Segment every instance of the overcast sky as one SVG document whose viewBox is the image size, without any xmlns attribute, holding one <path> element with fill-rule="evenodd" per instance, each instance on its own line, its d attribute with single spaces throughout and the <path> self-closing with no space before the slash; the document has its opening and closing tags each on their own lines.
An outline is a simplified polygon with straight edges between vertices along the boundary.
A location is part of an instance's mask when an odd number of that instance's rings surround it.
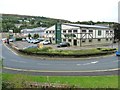
<svg viewBox="0 0 120 90">
<path fill-rule="evenodd" d="M 105 21 L 118 22 L 118 3 L 120 0 L 0 0 L 0 13 L 13 14 L 29 15 L 42 16 L 54 18 L 70 20 L 71 21 L 91 21 L 89 20 L 96 21 Z"/>
</svg>

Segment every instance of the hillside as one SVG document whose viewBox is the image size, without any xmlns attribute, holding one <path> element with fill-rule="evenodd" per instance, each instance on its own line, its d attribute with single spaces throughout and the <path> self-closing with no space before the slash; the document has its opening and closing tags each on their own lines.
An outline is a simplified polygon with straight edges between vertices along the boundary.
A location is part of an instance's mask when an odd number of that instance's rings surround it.
<svg viewBox="0 0 120 90">
<path fill-rule="evenodd" d="M 47 17 L 39 16 L 32 16 L 24 15 L 10 14 L 2 14 L 2 27 L 4 32 L 9 32 L 7 31 L 11 29 L 15 31 L 13 32 L 18 32 L 22 29 L 26 28 L 30 28 L 43 27 L 49 27 L 57 23 L 58 22 L 67 23 L 71 21 L 60 19 L 56 19 Z"/>
<path fill-rule="evenodd" d="M 7 32 L 12 29 L 15 33 L 20 32 L 20 30 L 27 28 L 31 28 L 42 27 L 47 27 L 47 28 L 57 23 L 57 22 L 66 23 L 71 23 L 80 24 L 95 25 L 95 24 L 100 25 L 105 25 L 113 27 L 112 26 L 116 23 L 112 22 L 105 22 L 101 21 L 103 22 L 97 21 L 99 22 L 87 21 L 82 21 L 82 22 L 78 20 L 77 22 L 72 22 L 67 20 L 59 19 L 52 18 L 40 16 L 32 16 L 26 15 L 10 14 L 2 14 L 2 25 L 1 23 L 2 27 L 2 31 L 5 32 Z"/>
</svg>

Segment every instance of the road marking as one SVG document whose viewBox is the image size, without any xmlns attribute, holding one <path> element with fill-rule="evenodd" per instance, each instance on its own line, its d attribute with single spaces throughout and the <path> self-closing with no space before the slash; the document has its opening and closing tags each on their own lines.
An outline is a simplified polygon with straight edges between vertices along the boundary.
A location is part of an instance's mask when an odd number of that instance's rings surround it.
<svg viewBox="0 0 120 90">
<path fill-rule="evenodd" d="M 39 65 L 49 65 L 51 64 L 47 64 L 37 63 Z"/>
<path fill-rule="evenodd" d="M 76 64 L 77 66 L 84 65 L 95 64 L 99 62 L 97 61 L 92 62 L 83 64 Z"/>
<path fill-rule="evenodd" d="M 11 59 L 10 60 L 10 61 L 22 63 L 28 63 L 24 61 L 19 61 Z"/>
<path fill-rule="evenodd" d="M 95 61 L 90 63 L 95 64 L 99 62 L 97 61 Z"/>
<path fill-rule="evenodd" d="M 16 53 L 11 49 L 4 44 L 5 47 L 16 55 L 18 56 L 18 54 Z"/>
<path fill-rule="evenodd" d="M 77 64 L 77 66 L 83 65 L 81 64 Z"/>
<path fill-rule="evenodd" d="M 30 72 L 87 72 L 85 73 L 90 72 L 100 72 L 113 71 L 120 70 L 120 68 L 111 69 L 101 70 L 97 70 L 85 71 L 55 71 L 43 70 L 33 70 L 21 69 L 14 68 L 6 67 L 2 67 L 5 69 L 17 71 L 21 71 Z"/>
</svg>

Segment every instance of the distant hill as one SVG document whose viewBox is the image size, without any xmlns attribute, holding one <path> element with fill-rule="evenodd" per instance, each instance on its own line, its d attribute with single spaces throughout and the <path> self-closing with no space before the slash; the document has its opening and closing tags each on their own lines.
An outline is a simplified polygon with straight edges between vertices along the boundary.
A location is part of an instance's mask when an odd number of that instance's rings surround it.
<svg viewBox="0 0 120 90">
<path fill-rule="evenodd" d="M 30 28 L 43 27 L 47 27 L 47 28 L 59 22 L 64 23 L 71 23 L 82 24 L 93 25 L 97 25 L 95 24 L 100 25 L 107 25 L 111 26 L 116 23 L 112 22 L 103 22 L 97 21 L 99 22 L 87 21 L 82 21 L 82 22 L 78 20 L 77 22 L 72 22 L 68 20 L 61 19 L 49 18 L 50 17 L 36 16 L 25 15 L 11 14 L 2 14 L 2 27 L 3 31 L 2 29 L 3 32 L 7 32 L 12 29 L 14 32 L 21 32 L 19 31 L 26 28 Z"/>
<path fill-rule="evenodd" d="M 11 29 L 15 31 L 13 32 L 18 32 L 22 29 L 26 28 L 30 28 L 43 27 L 49 27 L 57 23 L 57 22 L 66 23 L 70 22 L 71 21 L 61 19 L 49 18 L 50 17 L 36 16 L 22 15 L 14 14 L 2 14 L 2 25 L 4 33 L 5 32 L 9 32 L 7 31 Z M 19 28 L 17 27 L 16 26 L 16 25 L 20 27 Z"/>
</svg>

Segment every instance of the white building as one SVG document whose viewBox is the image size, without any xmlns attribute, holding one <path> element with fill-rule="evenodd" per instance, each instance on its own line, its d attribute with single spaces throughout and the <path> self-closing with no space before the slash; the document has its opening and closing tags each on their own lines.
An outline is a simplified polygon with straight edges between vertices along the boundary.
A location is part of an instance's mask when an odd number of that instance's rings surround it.
<svg viewBox="0 0 120 90">
<path fill-rule="evenodd" d="M 45 33 L 44 32 L 46 28 L 44 27 L 45 28 L 41 27 L 36 27 L 38 28 L 28 29 L 23 29 L 21 30 L 21 34 L 24 36 L 28 36 L 26 35 L 31 34 L 33 36 L 35 34 L 39 34 L 40 37 L 44 37 Z"/>
<path fill-rule="evenodd" d="M 89 25 L 73 24 L 65 23 L 61 25 L 61 41 L 64 42 L 68 42 L 72 45 L 70 46 L 81 46 L 90 45 L 105 44 L 111 44 L 113 41 L 114 33 L 113 29 L 108 27 L 102 26 L 93 25 Z M 51 43 L 55 43 L 55 25 L 51 27 L 46 29 L 45 32 L 45 37 L 50 40 L 53 42 Z"/>
</svg>

